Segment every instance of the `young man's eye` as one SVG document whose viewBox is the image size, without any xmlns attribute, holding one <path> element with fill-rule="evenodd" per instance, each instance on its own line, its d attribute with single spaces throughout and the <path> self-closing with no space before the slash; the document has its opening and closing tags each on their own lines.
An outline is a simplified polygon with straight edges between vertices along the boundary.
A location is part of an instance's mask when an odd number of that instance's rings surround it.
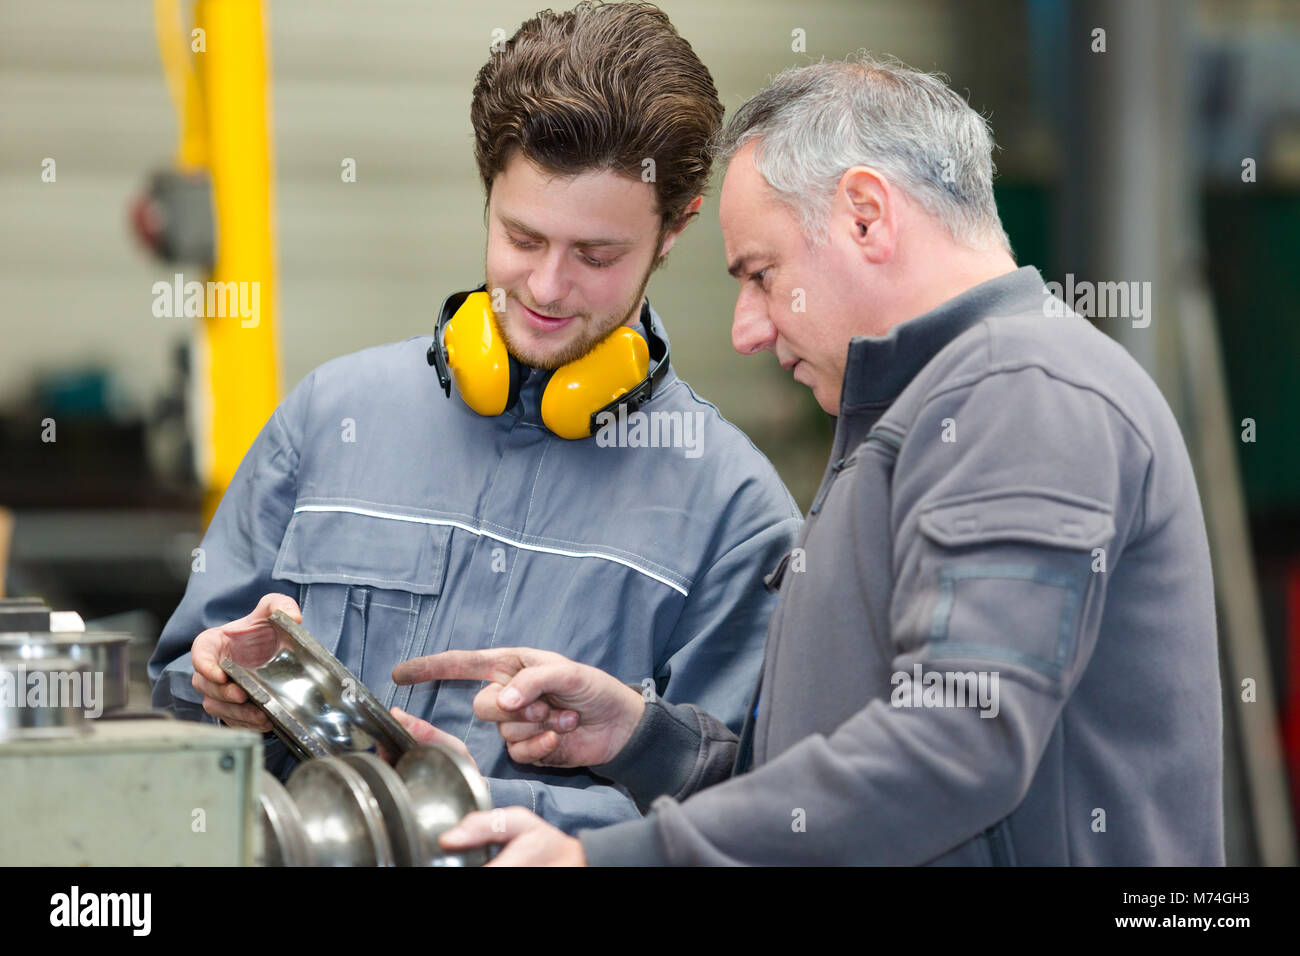
<svg viewBox="0 0 1300 956">
<path fill-rule="evenodd" d="M 594 258 L 583 253 L 580 257 L 586 264 L 595 268 L 604 268 L 614 264 L 614 259 L 605 260 Z"/>
<path fill-rule="evenodd" d="M 527 240 L 521 240 L 507 234 L 507 241 L 513 246 L 520 249 L 532 249 L 536 247 L 536 242 Z"/>
</svg>

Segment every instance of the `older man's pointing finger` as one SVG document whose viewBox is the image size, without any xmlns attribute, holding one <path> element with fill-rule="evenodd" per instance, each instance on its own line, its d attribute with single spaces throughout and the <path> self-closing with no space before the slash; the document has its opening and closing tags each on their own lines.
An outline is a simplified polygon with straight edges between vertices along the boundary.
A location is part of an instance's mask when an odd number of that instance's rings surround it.
<svg viewBox="0 0 1300 956">
<path fill-rule="evenodd" d="M 512 759 L 520 762 L 567 767 L 595 766 L 609 761 L 624 747 L 645 710 L 642 693 L 596 668 L 574 662 L 556 653 L 525 648 L 506 648 L 481 651 L 449 651 L 404 662 L 393 671 L 396 684 L 411 684 L 429 680 L 483 680 L 489 682 L 474 700 L 476 718 L 497 724 Z"/>
</svg>

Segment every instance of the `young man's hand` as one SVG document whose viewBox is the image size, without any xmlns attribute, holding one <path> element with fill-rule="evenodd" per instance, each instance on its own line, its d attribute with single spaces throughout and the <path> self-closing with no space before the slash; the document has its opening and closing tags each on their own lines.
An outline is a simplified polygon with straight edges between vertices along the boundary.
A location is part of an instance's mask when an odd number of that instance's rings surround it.
<svg viewBox="0 0 1300 956">
<path fill-rule="evenodd" d="M 391 715 L 403 725 L 419 745 L 440 745 L 466 758 L 477 770 L 477 765 L 464 742 L 459 738 L 436 727 L 427 721 L 416 717 L 395 706 L 390 708 Z M 381 745 L 378 749 L 380 758 L 394 765 L 400 757 L 389 753 Z"/>
<path fill-rule="evenodd" d="M 276 631 L 268 621 L 273 610 L 282 610 L 301 623 L 301 612 L 295 600 L 287 595 L 272 593 L 263 596 L 254 610 L 245 617 L 205 631 L 198 635 L 192 644 L 191 655 L 193 670 L 192 686 L 202 694 L 204 711 L 232 727 L 251 729 L 264 733 L 272 731 L 271 722 L 263 711 L 247 701 L 247 694 L 227 676 L 220 666 L 220 660 L 230 657 L 237 661 L 265 658 L 278 641 Z"/>
</svg>

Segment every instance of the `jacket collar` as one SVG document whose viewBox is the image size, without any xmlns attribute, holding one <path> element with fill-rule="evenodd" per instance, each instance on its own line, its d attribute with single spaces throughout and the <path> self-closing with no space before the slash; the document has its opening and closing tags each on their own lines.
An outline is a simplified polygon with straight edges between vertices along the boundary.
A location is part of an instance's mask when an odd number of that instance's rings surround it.
<svg viewBox="0 0 1300 956">
<path fill-rule="evenodd" d="M 840 404 L 842 415 L 854 408 L 888 406 L 929 362 L 952 341 L 990 315 L 1019 313 L 1041 308 L 1044 292 L 1044 280 L 1034 266 L 1025 267 L 976 285 L 928 312 L 898 324 L 883 337 L 856 337 L 850 341 Z"/>
</svg>

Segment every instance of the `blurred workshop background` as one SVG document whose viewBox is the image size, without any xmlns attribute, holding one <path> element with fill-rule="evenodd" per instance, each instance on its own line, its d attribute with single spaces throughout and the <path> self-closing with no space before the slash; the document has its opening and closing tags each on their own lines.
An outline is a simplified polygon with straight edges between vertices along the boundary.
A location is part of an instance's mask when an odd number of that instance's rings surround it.
<svg viewBox="0 0 1300 956">
<path fill-rule="evenodd" d="M 498 40 L 538 9 L 531 0 L 453 4 L 428 0 L 199 0 L 4 0 L 0 19 L 0 594 L 37 594 L 99 626 L 133 631 L 141 664 L 184 588 L 207 509 L 273 402 L 322 361 L 372 345 L 428 332 L 444 294 L 480 282 L 484 236 L 468 114 L 473 77 Z M 1300 322 L 1300 4 L 1283 0 L 802 0 L 666 0 L 661 4 L 710 69 L 729 112 L 780 69 L 865 48 L 948 76 L 992 122 L 998 143 L 998 200 L 1020 264 L 1037 264 L 1048 279 L 1151 281 L 1154 321 L 1097 320 L 1147 365 L 1179 416 L 1196 464 L 1214 551 L 1224 675 L 1228 861 L 1236 863 L 1294 863 L 1294 811 L 1300 804 Z M 702 213 L 650 285 L 651 300 L 666 320 L 679 373 L 757 441 L 806 509 L 824 466 L 832 425 L 770 355 L 740 359 L 729 346 L 735 283 L 725 275 L 715 184 Z M 215 252 L 218 274 L 235 258 L 264 279 L 259 330 L 222 335 L 193 318 L 157 316 L 155 282 L 203 278 Z M 193 18 L 240 42 L 194 54 Z"/>
</svg>

